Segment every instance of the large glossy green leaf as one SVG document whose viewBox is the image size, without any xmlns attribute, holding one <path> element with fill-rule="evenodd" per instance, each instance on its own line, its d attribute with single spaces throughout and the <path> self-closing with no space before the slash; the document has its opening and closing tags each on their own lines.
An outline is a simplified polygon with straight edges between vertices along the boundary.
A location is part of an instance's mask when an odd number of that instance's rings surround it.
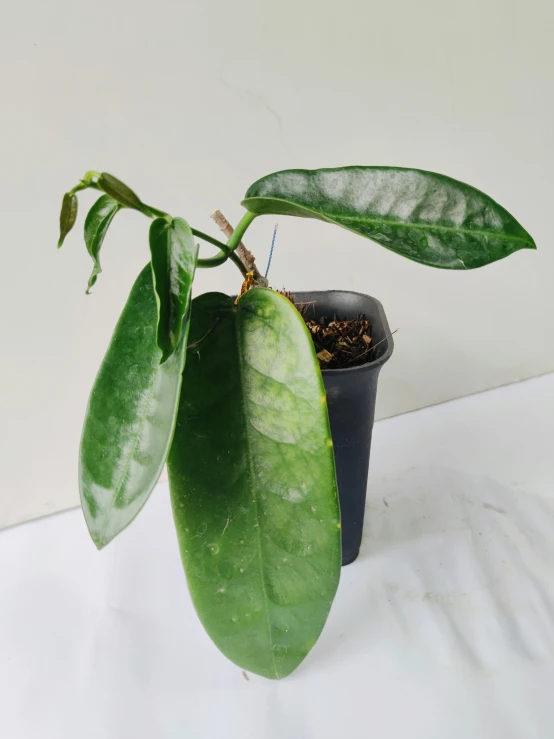
<svg viewBox="0 0 554 739">
<path fill-rule="evenodd" d="M 165 362 L 178 346 L 183 329 L 183 320 L 188 308 L 198 253 L 198 247 L 195 243 L 191 228 L 183 219 L 175 218 L 170 221 L 164 218 L 158 218 L 152 222 L 150 230 L 150 247 L 154 284 L 158 305 L 159 318 L 157 330 L 157 342 L 162 354 L 162 362 Z"/>
<path fill-rule="evenodd" d="M 155 484 L 164 465 L 173 433 L 185 356 L 187 331 L 185 327 L 179 348 L 165 363 L 160 364 L 161 354 L 156 343 L 157 308 L 150 263 L 140 274 L 135 283 L 116 327 L 90 396 L 81 442 L 79 479 L 82 506 L 91 537 L 99 548 L 107 544 L 132 521 L 144 504 Z"/>
<path fill-rule="evenodd" d="M 122 207 L 119 203 L 107 195 L 102 195 L 94 204 L 91 208 L 86 218 L 84 228 L 84 236 L 87 249 L 93 261 L 93 270 L 89 279 L 87 289 L 87 295 L 95 283 L 102 270 L 99 258 L 100 251 L 105 237 L 109 227 L 115 215 Z"/>
<path fill-rule="evenodd" d="M 370 239 L 395 252 L 415 261 L 431 266 L 449 269 L 472 269 L 486 265 L 523 248 L 536 248 L 533 239 L 505 209 L 479 190 L 443 175 L 420 170 L 389 167 L 347 167 L 334 169 L 306 170 L 289 170 L 271 174 L 259 180 L 248 189 L 242 205 L 256 215 L 266 213 L 310 217 L 337 224 Z"/>
<path fill-rule="evenodd" d="M 281 678 L 293 671 L 314 645 L 325 623 L 338 583 L 341 563 L 340 528 L 333 452 L 323 385 L 312 343 L 301 316 L 286 298 L 266 288 L 255 288 L 245 293 L 236 307 L 228 296 L 212 292 L 193 300 L 189 356 L 185 370 L 176 430 L 168 461 L 172 503 L 181 552 L 192 598 L 202 623 L 219 649 L 240 667 L 270 678 Z"/>
</svg>

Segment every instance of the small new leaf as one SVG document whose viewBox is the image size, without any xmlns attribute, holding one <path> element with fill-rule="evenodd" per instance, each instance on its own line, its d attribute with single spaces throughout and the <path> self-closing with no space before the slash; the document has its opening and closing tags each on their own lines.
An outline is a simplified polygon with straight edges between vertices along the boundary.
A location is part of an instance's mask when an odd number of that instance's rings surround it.
<svg viewBox="0 0 554 739">
<path fill-rule="evenodd" d="M 98 180 L 98 185 L 106 194 L 111 196 L 115 200 L 123 206 L 139 210 L 143 208 L 143 204 L 139 197 L 125 184 L 113 176 L 107 173 L 102 173 Z"/>
<path fill-rule="evenodd" d="M 58 243 L 58 248 L 61 247 L 66 237 L 73 227 L 76 221 L 78 210 L 78 201 L 76 195 L 71 193 L 66 193 L 63 198 L 60 216 L 60 235 Z"/>
<path fill-rule="evenodd" d="M 183 219 L 177 218 L 170 220 L 159 218 L 153 221 L 150 230 L 150 240 L 151 260 L 158 311 L 157 344 L 162 353 L 162 364 L 172 355 L 178 345 L 183 329 L 185 316 L 189 305 L 198 252 L 198 247 L 195 243 L 191 228 Z"/>
<path fill-rule="evenodd" d="M 93 270 L 89 279 L 86 293 L 89 294 L 92 287 L 95 283 L 98 275 L 102 270 L 99 258 L 99 254 L 107 231 L 116 213 L 120 210 L 122 206 L 108 195 L 102 195 L 95 203 L 90 210 L 87 216 L 84 227 L 84 236 L 87 249 L 94 263 Z"/>
</svg>

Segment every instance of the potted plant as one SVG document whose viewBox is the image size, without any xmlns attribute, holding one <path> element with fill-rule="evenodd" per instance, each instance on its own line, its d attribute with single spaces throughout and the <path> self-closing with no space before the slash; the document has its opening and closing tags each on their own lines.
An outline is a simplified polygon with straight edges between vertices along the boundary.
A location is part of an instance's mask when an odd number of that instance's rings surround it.
<svg viewBox="0 0 554 739">
<path fill-rule="evenodd" d="M 145 503 L 167 461 L 173 511 L 182 559 L 195 608 L 208 634 L 223 653 L 243 668 L 272 679 L 290 674 L 313 647 L 325 623 L 338 584 L 341 564 L 341 518 L 337 493 L 336 458 L 343 524 L 343 562 L 356 558 L 360 543 L 377 375 L 393 348 L 383 309 L 374 298 L 345 292 L 283 294 L 270 289 L 241 241 L 252 220 L 263 213 L 314 218 L 342 226 L 421 264 L 448 269 L 471 269 L 484 266 L 523 248 L 536 248 L 532 238 L 507 211 L 482 192 L 450 178 L 421 170 L 381 167 L 348 167 L 339 169 L 281 171 L 260 179 L 248 189 L 243 204 L 247 210 L 234 231 L 219 213 L 219 223 L 228 236 L 226 243 L 194 229 L 185 221 L 145 204 L 130 188 L 109 174 L 90 172 L 63 198 L 59 247 L 76 221 L 78 191 L 90 188 L 102 192 L 85 219 L 85 242 L 93 263 L 88 291 L 100 274 L 100 250 L 111 221 L 121 208 L 132 208 L 152 219 L 149 238 L 150 260 L 138 276 L 118 322 L 90 396 L 80 447 L 79 483 L 82 507 L 93 542 L 101 549 L 130 524 Z M 216 267 L 230 258 L 240 270 L 242 286 L 238 298 L 211 292 L 191 299 L 195 269 Z M 199 259 L 197 238 L 218 247 L 217 255 Z"/>
</svg>

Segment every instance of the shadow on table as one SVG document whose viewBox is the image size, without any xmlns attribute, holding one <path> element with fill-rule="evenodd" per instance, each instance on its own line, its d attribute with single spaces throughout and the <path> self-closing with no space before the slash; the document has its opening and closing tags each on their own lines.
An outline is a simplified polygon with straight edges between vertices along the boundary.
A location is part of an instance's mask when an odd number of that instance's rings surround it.
<svg viewBox="0 0 554 739">
<path fill-rule="evenodd" d="M 392 640 L 399 648 L 419 650 L 442 662 L 463 663 L 479 669 L 492 669 L 513 660 L 542 661 L 554 655 L 554 501 L 512 489 L 491 479 L 440 468 L 426 469 L 412 468 L 399 475 L 376 482 L 368 495 L 362 551 L 357 562 L 343 569 L 338 597 L 322 639 L 327 650 L 337 645 L 344 654 L 366 650 L 369 654 L 377 641 Z"/>
</svg>

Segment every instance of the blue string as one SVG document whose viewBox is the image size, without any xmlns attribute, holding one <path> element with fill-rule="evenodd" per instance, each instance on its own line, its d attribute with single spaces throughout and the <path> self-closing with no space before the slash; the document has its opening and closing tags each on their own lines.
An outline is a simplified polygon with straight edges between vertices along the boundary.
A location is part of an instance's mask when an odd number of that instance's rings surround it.
<svg viewBox="0 0 554 739">
<path fill-rule="evenodd" d="M 274 228 L 270 252 L 267 267 L 265 273 L 265 277 L 267 278 L 271 263 L 273 254 L 276 236 L 276 235 L 278 228 L 278 224 L 276 224 Z"/>
</svg>

